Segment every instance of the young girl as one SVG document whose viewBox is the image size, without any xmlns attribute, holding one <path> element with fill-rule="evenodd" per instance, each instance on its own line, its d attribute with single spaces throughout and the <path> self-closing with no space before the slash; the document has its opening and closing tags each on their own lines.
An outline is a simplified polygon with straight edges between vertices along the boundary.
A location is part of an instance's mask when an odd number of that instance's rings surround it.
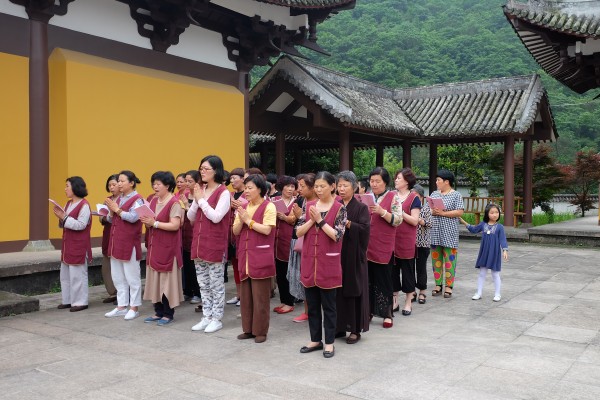
<svg viewBox="0 0 600 400">
<path fill-rule="evenodd" d="M 483 287 L 486 278 L 487 270 L 490 269 L 494 280 L 495 290 L 493 301 L 497 302 L 501 300 L 501 283 L 500 274 L 502 258 L 506 261 L 508 260 L 508 246 L 503 226 L 498 223 L 500 216 L 500 207 L 495 204 L 491 203 L 486 206 L 484 213 L 484 221 L 475 226 L 469 224 L 460 217 L 460 222 L 472 233 L 477 233 L 482 232 L 482 238 L 479 253 L 476 262 L 476 268 L 480 269 L 478 280 L 478 286 L 476 294 L 471 299 L 476 300 L 481 299 Z"/>
</svg>

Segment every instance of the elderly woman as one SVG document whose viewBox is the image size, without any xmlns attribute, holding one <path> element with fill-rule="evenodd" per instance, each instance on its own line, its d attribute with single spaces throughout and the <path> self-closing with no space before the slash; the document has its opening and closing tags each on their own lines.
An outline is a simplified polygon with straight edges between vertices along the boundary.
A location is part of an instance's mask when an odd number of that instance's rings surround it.
<svg viewBox="0 0 600 400">
<path fill-rule="evenodd" d="M 394 277 L 394 298 L 397 302 L 399 290 L 405 293 L 405 303 L 402 311 L 402 315 L 407 316 L 411 314 L 412 310 L 412 303 L 415 297 L 415 269 L 416 239 L 417 223 L 421 206 L 421 202 L 417 194 L 410 191 L 416 183 L 416 177 L 410 168 L 405 168 L 396 173 L 395 184 L 400 202 L 403 221 L 396 229 L 395 245 L 394 252 L 395 256 Z M 401 283 L 399 273 L 403 273 Z"/>
<path fill-rule="evenodd" d="M 369 181 L 372 192 L 376 199 L 376 204 L 370 207 L 371 215 L 371 220 L 370 236 L 367 251 L 369 274 L 369 293 L 371 314 L 384 318 L 383 328 L 392 328 L 393 322 L 392 305 L 393 301 L 392 268 L 393 255 L 395 240 L 395 229 L 402 221 L 401 203 L 396 192 L 389 191 L 390 176 L 387 170 L 381 167 L 377 167 L 369 174 Z"/>
<path fill-rule="evenodd" d="M 436 177 L 436 184 L 437 190 L 430 195 L 430 199 L 442 199 L 443 203 L 443 208 L 437 208 L 430 204 L 433 217 L 433 225 L 431 231 L 431 252 L 434 275 L 436 287 L 432 292 L 432 296 L 438 296 L 442 294 L 443 284 L 446 287 L 443 293 L 445 298 L 450 298 L 452 295 L 454 283 L 459 236 L 458 226 L 458 222 L 464 211 L 464 207 L 461 194 L 453 189 L 455 178 L 453 173 L 447 170 L 439 170 Z"/>
<path fill-rule="evenodd" d="M 352 345 L 361 339 L 361 332 L 369 331 L 369 320 L 368 271 L 366 254 L 370 230 L 370 217 L 368 207 L 354 198 L 354 192 L 358 186 L 355 174 L 350 171 L 342 171 L 337 176 L 337 188 L 342 204 L 346 207 L 347 217 L 346 228 L 343 239 L 341 252 L 342 278 L 342 287 L 337 290 L 337 336 L 345 336 L 346 332 L 351 332 L 345 342 Z"/>
<path fill-rule="evenodd" d="M 430 207 L 424 200 L 425 193 L 424 189 L 421 185 L 417 184 L 411 189 L 418 195 L 422 205 L 417 225 L 417 232 L 416 243 L 417 249 L 416 260 L 416 288 L 419 289 L 418 300 L 419 304 L 426 304 L 427 274 L 427 260 L 429 256 L 431 243 L 430 236 L 430 230 L 432 226 L 432 216 Z"/>
<path fill-rule="evenodd" d="M 274 252 L 275 239 L 276 209 L 272 203 L 265 199 L 267 192 L 267 185 L 262 175 L 254 174 L 249 176 L 244 180 L 245 188 L 245 196 L 248 201 L 246 205 L 238 207 L 236 216 L 233 226 L 233 233 L 240 238 L 237 243 L 237 249 L 238 268 L 241 282 L 240 295 L 242 326 L 243 333 L 236 337 L 241 340 L 254 338 L 256 344 L 266 341 L 269 326 L 271 279 L 276 274 Z"/>
</svg>

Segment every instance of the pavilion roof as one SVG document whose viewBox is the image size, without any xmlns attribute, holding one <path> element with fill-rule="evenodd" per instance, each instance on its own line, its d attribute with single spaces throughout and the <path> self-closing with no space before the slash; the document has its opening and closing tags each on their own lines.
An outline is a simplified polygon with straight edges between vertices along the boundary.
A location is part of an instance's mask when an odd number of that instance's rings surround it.
<svg viewBox="0 0 600 400">
<path fill-rule="evenodd" d="M 394 98 L 411 119 L 423 130 L 425 136 L 434 137 L 484 137 L 525 133 L 536 119 L 540 103 L 546 94 L 538 74 L 527 76 L 505 77 L 477 81 L 442 84 L 422 87 L 395 90 Z"/>
<path fill-rule="evenodd" d="M 349 5 L 354 4 L 356 0 L 256 0 L 258 1 L 266 3 L 293 8 L 299 8 L 303 9 L 310 8 L 314 9 L 325 8 L 331 9 Z"/>
<path fill-rule="evenodd" d="M 526 3 L 517 2 L 512 0 L 504 6 L 505 14 L 521 19 L 537 26 L 564 33 L 584 37 L 596 37 L 600 35 L 600 1 L 589 0 L 581 1 L 571 1 L 567 2 L 559 1 L 530 1 Z"/>
</svg>

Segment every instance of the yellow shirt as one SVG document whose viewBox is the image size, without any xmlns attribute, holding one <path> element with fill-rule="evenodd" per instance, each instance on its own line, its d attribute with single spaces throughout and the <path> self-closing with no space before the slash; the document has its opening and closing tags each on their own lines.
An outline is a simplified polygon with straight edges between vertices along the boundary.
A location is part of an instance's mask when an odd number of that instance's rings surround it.
<svg viewBox="0 0 600 400">
<path fill-rule="evenodd" d="M 273 203 L 269 203 L 264 211 L 263 220 L 262 224 L 265 225 L 276 226 L 277 214 L 275 205 Z M 250 218 L 252 218 L 257 209 L 262 203 L 255 206 L 250 203 L 246 209 Z M 239 219 L 239 215 L 236 214 L 234 224 L 234 228 L 244 223 Z"/>
</svg>

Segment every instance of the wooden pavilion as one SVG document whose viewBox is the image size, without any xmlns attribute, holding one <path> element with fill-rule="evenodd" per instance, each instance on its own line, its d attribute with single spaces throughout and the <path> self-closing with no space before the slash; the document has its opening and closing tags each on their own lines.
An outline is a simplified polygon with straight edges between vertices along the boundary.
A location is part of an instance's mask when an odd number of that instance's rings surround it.
<svg viewBox="0 0 600 400">
<path fill-rule="evenodd" d="M 600 86 L 600 1 L 594 0 L 571 0 L 567 1 L 557 0 L 530 0 L 525 2 L 510 0 L 503 8 L 506 17 L 525 46 L 539 65 L 550 75 L 577 93 L 583 93 L 589 90 Z"/>
<path fill-rule="evenodd" d="M 250 129 L 256 143 L 255 148 L 265 154 L 275 152 L 275 173 L 285 174 L 285 149 L 293 150 L 296 168 L 300 165 L 302 152 L 318 149 L 339 149 L 339 170 L 352 169 L 353 148 L 376 148 L 376 165 L 383 165 L 383 151 L 386 146 L 403 146 L 403 165 L 411 166 L 411 147 L 427 145 L 430 152 L 430 182 L 434 182 L 437 169 L 437 147 L 441 145 L 504 143 L 505 213 L 505 224 L 512 225 L 514 211 L 514 156 L 515 142 L 523 142 L 524 168 L 524 224 L 531 224 L 532 204 L 532 145 L 534 141 L 554 141 L 557 135 L 547 96 L 538 75 L 522 76 L 403 89 L 392 89 L 366 81 L 304 61 L 284 55 L 265 75 L 250 92 Z"/>
</svg>

